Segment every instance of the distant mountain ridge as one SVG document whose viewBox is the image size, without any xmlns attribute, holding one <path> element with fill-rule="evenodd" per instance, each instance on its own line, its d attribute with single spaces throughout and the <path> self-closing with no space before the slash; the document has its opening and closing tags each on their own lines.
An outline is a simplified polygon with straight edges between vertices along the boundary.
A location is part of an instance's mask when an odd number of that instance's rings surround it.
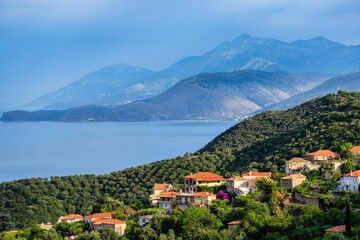
<svg viewBox="0 0 360 240">
<path fill-rule="evenodd" d="M 123 105 L 113 106 L 86 106 L 64 110 L 54 110 L 29 112 L 21 111 L 15 111 L 4 113 L 2 120 L 5 121 L 86 121 L 90 119 L 92 121 L 138 121 L 192 119 L 224 119 L 241 118 L 254 111 L 274 103 L 282 101 L 296 94 L 310 89 L 326 80 L 326 76 L 319 74 L 293 74 L 282 71 L 268 72 L 252 70 L 242 70 L 228 73 L 212 73 L 200 74 L 181 81 L 161 94 L 151 99 L 144 101 L 139 101 Z"/>
<path fill-rule="evenodd" d="M 335 74 L 351 72 L 360 65 L 360 45 L 354 46 L 348 46 L 328 40 L 322 36 L 307 40 L 300 40 L 288 43 L 269 38 L 254 37 L 246 34 L 238 37 L 233 40 L 224 42 L 210 51 L 200 56 L 187 57 L 162 71 L 154 72 L 148 69 L 123 64 L 106 67 L 91 73 L 72 83 L 54 92 L 41 97 L 33 101 L 30 105 L 40 108 L 46 107 L 50 109 L 60 109 L 92 104 L 101 105 L 116 105 L 149 98 L 157 95 L 174 85 L 182 79 L 202 73 L 229 72 L 246 69 L 269 71 L 281 70 L 295 73 L 318 72 Z"/>
</svg>

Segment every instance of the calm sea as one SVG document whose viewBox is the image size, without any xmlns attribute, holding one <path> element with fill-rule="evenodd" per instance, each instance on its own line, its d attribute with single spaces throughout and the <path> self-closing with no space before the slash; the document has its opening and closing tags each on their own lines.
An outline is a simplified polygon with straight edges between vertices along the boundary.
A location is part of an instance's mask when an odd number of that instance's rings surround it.
<svg viewBox="0 0 360 240">
<path fill-rule="evenodd" d="M 93 173 L 98 174 L 111 172 L 168 158 L 172 158 L 188 152 L 193 152 L 199 149 L 229 127 L 233 126 L 235 122 L 175 121 L 169 122 L 123 123 L 58 123 L 54 122 L 6 123 L 0 122 L 0 182 L 33 177 L 43 177 Z"/>
</svg>

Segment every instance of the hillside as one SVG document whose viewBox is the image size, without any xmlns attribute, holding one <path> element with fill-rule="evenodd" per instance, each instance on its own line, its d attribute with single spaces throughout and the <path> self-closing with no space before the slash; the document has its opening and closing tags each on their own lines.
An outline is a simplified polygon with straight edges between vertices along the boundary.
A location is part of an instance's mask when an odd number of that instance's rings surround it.
<svg viewBox="0 0 360 240">
<path fill-rule="evenodd" d="M 360 70 L 341 76 L 336 77 L 328 80 L 310 90 L 300 93 L 289 98 L 281 102 L 270 105 L 260 111 L 267 110 L 284 110 L 293 107 L 317 97 L 325 96 L 326 94 L 333 93 L 337 92 L 338 90 L 353 91 L 360 91 Z"/>
<path fill-rule="evenodd" d="M 316 72 L 335 74 L 344 74 L 358 68 L 360 64 L 360 46 L 348 46 L 320 37 L 288 43 L 274 39 L 257 37 L 248 35 L 241 35 L 233 40 L 224 42 L 208 52 L 201 55 L 184 58 L 166 69 L 156 72 L 144 68 L 122 64 L 106 67 L 93 72 L 70 84 L 54 92 L 41 97 L 33 101 L 30 105 L 37 108 L 61 109 L 93 104 L 100 105 L 108 105 L 121 104 L 155 96 L 172 86 L 182 79 L 202 73 L 230 72 L 245 69 L 268 71 L 274 71 L 279 70 L 297 73 Z"/>
<path fill-rule="evenodd" d="M 303 156 L 307 153 L 322 148 L 328 148 L 339 151 L 339 145 L 345 142 L 360 144 L 360 92 L 341 92 L 337 94 L 331 94 L 308 102 L 287 111 L 271 112 L 265 112 L 250 118 L 230 128 L 192 156 L 186 156 L 156 162 L 103 175 L 91 175 L 60 177 L 54 177 L 50 179 L 36 178 L 3 183 L 0 184 L 0 230 L 19 228 L 35 223 L 53 221 L 60 215 L 72 212 L 87 214 L 97 209 L 99 204 L 108 196 L 121 200 L 128 204 L 146 204 L 151 189 L 156 182 L 170 182 L 176 184 L 182 184 L 182 177 L 192 172 L 203 171 L 209 171 L 229 177 L 233 174 L 252 169 L 278 171 L 282 171 L 284 167 L 284 161 L 296 156 Z"/>
<path fill-rule="evenodd" d="M 88 106 L 64 110 L 57 110 L 29 112 L 17 111 L 4 113 L 2 120 L 6 121 L 85 121 L 89 119 L 96 121 L 136 121 L 186 119 L 228 119 L 242 117 L 254 111 L 274 103 L 282 101 L 296 94 L 310 89 L 326 80 L 326 76 L 319 74 L 291 74 L 283 71 L 269 72 L 250 70 L 243 70 L 227 73 L 223 73 L 201 74 L 181 81 L 171 88 L 159 95 L 147 101 L 140 101 L 120 106 L 103 107 L 99 106 Z"/>
</svg>

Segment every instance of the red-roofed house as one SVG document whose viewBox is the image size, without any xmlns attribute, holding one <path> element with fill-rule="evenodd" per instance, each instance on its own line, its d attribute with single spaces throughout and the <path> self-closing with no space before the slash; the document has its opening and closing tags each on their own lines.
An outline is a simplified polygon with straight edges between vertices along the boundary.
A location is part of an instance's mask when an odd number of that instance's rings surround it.
<svg viewBox="0 0 360 240">
<path fill-rule="evenodd" d="M 103 219 L 112 219 L 116 214 L 116 212 L 106 212 L 104 213 L 95 213 L 91 215 L 87 216 L 85 216 L 85 222 L 90 223 L 90 224 L 96 220 Z"/>
<path fill-rule="evenodd" d="M 338 225 L 340 226 L 336 226 L 325 230 L 326 233 L 339 233 L 346 232 L 346 225 Z"/>
<path fill-rule="evenodd" d="M 171 184 L 165 183 L 161 184 L 159 183 L 154 184 L 153 193 L 154 194 L 150 195 L 150 202 L 152 205 L 156 205 L 158 202 L 160 198 L 159 197 L 160 193 L 171 191 L 175 191 Z"/>
<path fill-rule="evenodd" d="M 58 222 L 63 222 L 72 223 L 80 221 L 83 221 L 84 217 L 78 214 L 68 214 L 70 215 L 62 216 L 58 219 Z"/>
<path fill-rule="evenodd" d="M 176 196 L 180 193 L 178 192 L 164 192 L 159 194 L 159 201 L 158 199 L 159 208 L 164 209 L 166 214 L 171 214 L 173 209 L 174 209 L 177 204 L 176 200 Z"/>
<path fill-rule="evenodd" d="M 239 195 L 247 195 L 251 190 L 249 187 L 248 180 L 242 177 L 238 176 L 234 176 L 234 177 L 227 179 L 227 192 Z"/>
<path fill-rule="evenodd" d="M 111 229 L 115 231 L 117 233 L 122 236 L 124 234 L 126 227 L 126 223 L 123 221 L 116 219 L 110 219 L 106 218 L 104 219 L 98 219 L 93 221 L 92 224 L 92 229 L 94 230 L 98 230 Z"/>
<path fill-rule="evenodd" d="M 359 191 L 360 177 L 360 170 L 356 170 L 358 171 L 353 171 L 344 175 L 343 176 L 340 180 L 339 182 L 338 189 L 340 191 L 344 190 L 347 191 L 355 191 L 353 192 Z"/>
<path fill-rule="evenodd" d="M 186 209 L 188 207 L 192 206 L 199 207 L 203 207 L 211 204 L 213 200 L 217 199 L 216 198 L 216 195 L 208 192 L 198 192 L 194 193 L 182 193 L 178 194 L 176 198 L 177 202 L 177 206 L 182 210 Z"/>
<path fill-rule="evenodd" d="M 243 221 L 241 220 L 237 220 L 227 223 L 228 225 L 228 230 L 233 230 L 237 228 L 237 227 L 243 223 Z"/>
<path fill-rule="evenodd" d="M 351 150 L 352 154 L 355 156 L 360 156 L 360 146 L 354 146 Z"/>
<path fill-rule="evenodd" d="M 340 158 L 340 155 L 330 150 L 320 150 L 310 153 L 307 154 L 307 158 L 311 161 L 315 163 L 320 163 L 323 161 L 338 159 Z"/>
<path fill-rule="evenodd" d="M 197 185 L 198 186 L 205 186 L 203 185 L 210 186 L 215 186 L 223 184 L 225 180 L 222 176 L 208 172 L 197 172 L 199 173 L 189 175 L 184 177 L 185 183 L 185 192 L 196 192 Z"/>
<path fill-rule="evenodd" d="M 309 165 L 311 164 L 311 162 L 306 160 L 302 158 L 294 158 L 290 160 L 285 162 L 285 171 L 287 174 L 291 174 L 298 173 L 304 169 Z"/>
<path fill-rule="evenodd" d="M 251 179 L 257 179 L 261 178 L 270 179 L 271 177 L 271 172 L 263 172 L 252 171 L 242 174 L 242 177 L 248 180 Z"/>
</svg>

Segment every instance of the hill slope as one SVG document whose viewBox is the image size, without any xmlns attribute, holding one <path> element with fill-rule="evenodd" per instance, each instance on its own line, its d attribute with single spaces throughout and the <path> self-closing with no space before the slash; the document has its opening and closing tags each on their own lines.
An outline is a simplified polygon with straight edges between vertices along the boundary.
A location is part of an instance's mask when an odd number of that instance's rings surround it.
<svg viewBox="0 0 360 240">
<path fill-rule="evenodd" d="M 120 106 L 105 107 L 97 106 L 88 106 L 64 110 L 59 110 L 28 112 L 18 111 L 8 112 L 4 114 L 2 120 L 7 121 L 80 121 L 90 119 L 97 121 L 130 121 L 182 119 L 197 119 L 201 118 L 210 119 L 226 119 L 238 117 L 242 117 L 265 106 L 284 100 L 296 94 L 307 90 L 323 82 L 327 78 L 320 74 L 292 74 L 285 72 L 278 71 L 274 72 L 267 72 L 251 70 L 243 70 L 229 73 L 223 73 L 203 74 L 183 80 L 161 94 L 149 100 L 136 102 Z"/>
<path fill-rule="evenodd" d="M 242 35 L 233 40 L 224 42 L 212 50 L 200 56 L 195 56 L 186 58 L 161 71 L 153 72 L 147 69 L 122 64 L 104 68 L 89 74 L 71 84 L 51 93 L 41 97 L 30 104 L 37 107 L 47 107 L 51 109 L 61 109 L 88 104 L 106 105 L 121 104 L 128 102 L 155 96 L 172 86 L 182 79 L 202 73 L 229 72 L 245 69 L 268 71 L 280 70 L 297 73 L 318 72 L 335 74 L 346 73 L 352 71 L 360 66 L 360 46 L 346 46 L 329 40 L 323 37 L 318 37 L 307 40 L 301 40 L 290 43 L 284 42 L 269 38 L 264 38 Z"/>
<path fill-rule="evenodd" d="M 228 177 L 250 169 L 269 170 L 275 171 L 284 169 L 284 161 L 296 156 L 302 156 L 311 151 L 328 148 L 339 151 L 339 145 L 345 142 L 360 144 L 360 93 L 348 92 L 341 92 L 337 94 L 331 94 L 321 98 L 310 101 L 302 105 L 286 111 L 272 112 L 265 112 L 241 122 L 220 135 L 193 156 L 184 156 L 173 159 L 160 161 L 103 175 L 91 175 L 60 177 L 54 177 L 50 179 L 36 178 L 3 183 L 0 184 L 0 230 L 19 228 L 36 223 L 54 221 L 62 214 L 76 212 L 82 214 L 87 214 L 97 209 L 99 204 L 108 196 L 121 200 L 128 204 L 133 203 L 146 203 L 151 189 L 156 182 L 170 182 L 174 184 L 181 184 L 183 177 L 191 172 L 204 171 L 211 171 Z"/>
</svg>

